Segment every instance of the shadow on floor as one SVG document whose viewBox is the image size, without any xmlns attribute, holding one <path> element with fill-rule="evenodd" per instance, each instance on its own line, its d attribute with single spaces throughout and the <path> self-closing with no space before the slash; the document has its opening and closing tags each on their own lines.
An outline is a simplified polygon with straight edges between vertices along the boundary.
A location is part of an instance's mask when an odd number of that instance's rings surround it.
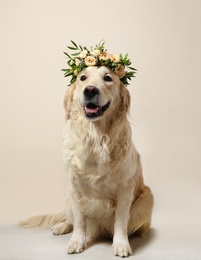
<svg viewBox="0 0 201 260">
<path fill-rule="evenodd" d="M 134 254 L 139 251 L 141 250 L 150 244 L 156 237 L 157 233 L 156 229 L 152 228 L 150 228 L 150 229 L 146 236 L 142 237 L 138 236 L 135 234 L 134 234 L 129 237 L 129 241 L 131 246 L 131 248 Z M 110 247 L 112 246 L 112 239 L 106 238 L 102 239 L 99 239 L 91 241 L 87 243 L 87 248 L 89 248 L 99 244 L 102 245 Z"/>
<path fill-rule="evenodd" d="M 129 238 L 130 243 L 133 253 L 135 254 L 136 252 L 141 250 L 147 246 L 156 238 L 157 234 L 157 230 L 153 228 L 150 228 L 149 232 L 143 237 L 136 236 L 135 234 L 131 235 Z"/>
</svg>

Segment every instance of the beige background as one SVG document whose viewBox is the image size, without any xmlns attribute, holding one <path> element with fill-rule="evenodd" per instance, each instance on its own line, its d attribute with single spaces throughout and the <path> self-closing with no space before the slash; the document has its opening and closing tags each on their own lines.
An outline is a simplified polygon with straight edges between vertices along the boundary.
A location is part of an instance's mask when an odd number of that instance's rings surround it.
<svg viewBox="0 0 201 260">
<path fill-rule="evenodd" d="M 111 52 L 129 54 L 134 66 L 138 69 L 137 77 L 132 82 L 129 88 L 132 97 L 131 118 L 133 133 L 133 139 L 142 157 L 145 181 L 152 187 L 155 197 L 155 205 L 153 219 L 153 227 L 160 231 L 160 226 L 171 227 L 172 223 L 177 222 L 183 232 L 199 233 L 201 214 L 201 149 L 200 145 L 201 129 L 201 111 L 200 107 L 201 89 L 201 0 L 143 0 L 139 1 L 131 0 L 74 1 L 62 0 L 55 1 L 0 0 L 0 8 L 0 121 L 0 224 L 14 223 L 31 215 L 59 211 L 63 208 L 65 200 L 65 172 L 62 160 L 62 133 L 64 122 L 63 98 L 69 79 L 64 78 L 60 68 L 65 68 L 66 62 L 63 52 L 71 39 L 79 44 L 88 46 L 95 45 L 102 39 L 106 40 L 107 49 Z M 193 223 L 195 228 L 190 228 Z"/>
</svg>

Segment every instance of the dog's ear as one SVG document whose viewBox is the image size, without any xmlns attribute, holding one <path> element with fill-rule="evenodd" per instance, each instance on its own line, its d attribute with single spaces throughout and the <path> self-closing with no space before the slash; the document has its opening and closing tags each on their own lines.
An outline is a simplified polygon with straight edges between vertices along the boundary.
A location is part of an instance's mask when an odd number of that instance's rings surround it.
<svg viewBox="0 0 201 260">
<path fill-rule="evenodd" d="M 64 105 L 66 112 L 66 119 L 67 121 L 70 117 L 71 108 L 73 103 L 74 92 L 76 87 L 75 83 L 71 85 L 70 85 L 67 90 L 65 96 L 64 101 Z"/>
<path fill-rule="evenodd" d="M 129 91 L 127 89 L 123 83 L 121 83 L 120 91 L 122 92 L 120 92 L 121 98 L 121 106 L 123 110 L 127 112 L 129 110 L 130 106 L 130 101 L 131 99 Z"/>
</svg>

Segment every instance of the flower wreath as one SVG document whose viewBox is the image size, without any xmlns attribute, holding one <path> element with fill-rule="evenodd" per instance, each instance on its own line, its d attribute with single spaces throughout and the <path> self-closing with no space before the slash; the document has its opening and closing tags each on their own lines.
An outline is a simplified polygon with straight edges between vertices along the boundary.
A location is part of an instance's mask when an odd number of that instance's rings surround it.
<svg viewBox="0 0 201 260">
<path fill-rule="evenodd" d="M 68 58 L 67 64 L 69 68 L 61 70 L 65 72 L 64 75 L 66 77 L 71 76 L 70 85 L 75 82 L 78 75 L 84 68 L 91 66 L 107 66 L 117 74 L 120 79 L 125 85 L 129 85 L 128 80 L 131 80 L 131 77 L 135 77 L 136 69 L 132 67 L 130 67 L 131 63 L 128 57 L 128 53 L 123 57 L 122 53 L 119 55 L 109 54 L 105 48 L 105 42 L 101 41 L 95 48 L 91 47 L 91 51 L 85 47 L 79 46 L 71 40 L 72 46 L 67 46 L 68 49 L 75 51 L 76 52 L 70 55 L 64 51 L 64 53 Z"/>
</svg>

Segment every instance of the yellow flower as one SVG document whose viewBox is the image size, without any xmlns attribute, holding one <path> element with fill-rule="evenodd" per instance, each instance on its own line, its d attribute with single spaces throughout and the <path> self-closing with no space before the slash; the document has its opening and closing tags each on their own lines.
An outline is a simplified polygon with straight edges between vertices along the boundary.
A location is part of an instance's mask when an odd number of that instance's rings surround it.
<svg viewBox="0 0 201 260">
<path fill-rule="evenodd" d="M 85 64 L 88 66 L 95 66 L 97 62 L 96 58 L 92 56 L 87 56 L 85 59 Z"/>
<path fill-rule="evenodd" d="M 95 48 L 92 52 L 91 50 L 91 55 L 95 56 L 99 56 L 100 54 L 100 50 L 96 49 Z"/>
<path fill-rule="evenodd" d="M 116 63 L 120 62 L 119 61 L 119 55 L 115 55 L 114 54 L 110 55 L 110 60 Z"/>
<path fill-rule="evenodd" d="M 83 50 L 80 54 L 80 58 L 86 58 L 88 52 L 86 51 L 88 50 Z"/>
<path fill-rule="evenodd" d="M 74 70 L 74 73 L 77 77 L 78 75 L 78 71 L 76 70 L 78 69 Z"/>
<path fill-rule="evenodd" d="M 102 60 L 106 61 L 110 59 L 110 55 L 105 51 L 104 51 L 99 55 L 99 59 Z"/>
<path fill-rule="evenodd" d="M 120 65 L 116 67 L 114 71 L 115 71 L 115 72 L 118 76 L 120 79 L 124 77 L 125 75 L 125 69 L 123 65 L 121 63 Z"/>
</svg>

